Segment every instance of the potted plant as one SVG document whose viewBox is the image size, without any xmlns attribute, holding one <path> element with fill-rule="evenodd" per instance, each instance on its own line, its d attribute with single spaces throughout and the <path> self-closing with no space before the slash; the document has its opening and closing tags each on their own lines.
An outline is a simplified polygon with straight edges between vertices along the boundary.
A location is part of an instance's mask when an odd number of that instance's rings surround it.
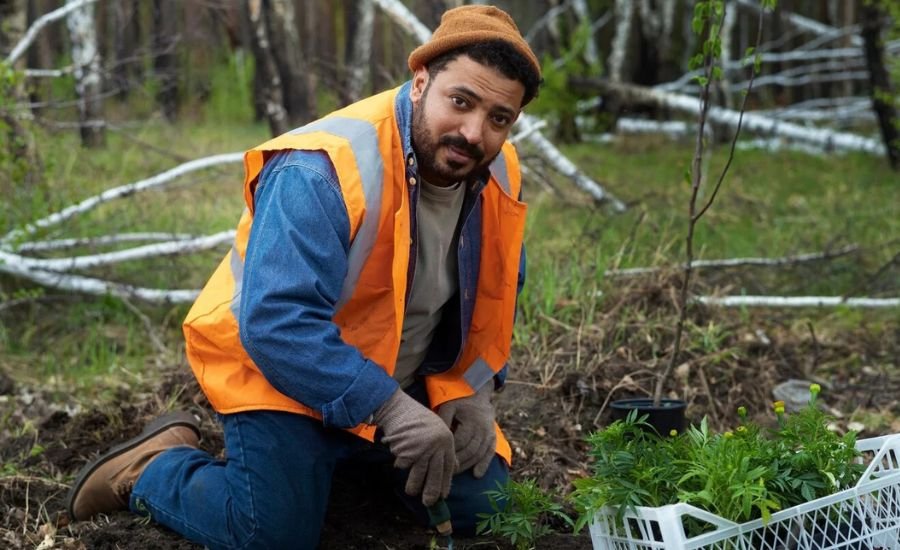
<svg viewBox="0 0 900 550">
<path fill-rule="evenodd" d="M 672 429 L 682 431 L 685 420 L 686 402 L 678 399 L 663 399 L 662 395 L 666 383 L 680 359 L 683 339 L 690 303 L 689 298 L 694 258 L 693 239 L 697 223 L 711 206 L 716 198 L 733 159 L 737 140 L 740 134 L 742 118 L 753 82 L 759 67 L 759 57 L 755 63 L 739 113 L 740 117 L 735 134 L 732 138 L 728 161 L 716 179 L 712 191 L 705 200 L 699 201 L 701 187 L 704 180 L 702 169 L 705 146 L 706 122 L 711 100 L 710 88 L 713 82 L 722 77 L 722 68 L 716 63 L 721 57 L 722 41 L 719 35 L 722 28 L 725 12 L 724 0 L 703 0 L 695 3 L 692 26 L 695 33 L 703 35 L 702 51 L 691 59 L 690 66 L 692 70 L 701 69 L 701 74 L 694 77 L 701 89 L 695 149 L 688 177 L 691 191 L 688 206 L 688 224 L 685 242 L 685 260 L 681 282 L 677 296 L 677 318 L 672 348 L 662 372 L 658 375 L 651 398 L 635 398 L 613 401 L 611 405 L 613 421 L 627 416 L 629 411 L 636 410 L 647 415 L 646 427 L 651 427 L 659 434 L 666 434 Z M 763 10 L 761 9 L 756 42 L 760 42 L 762 35 Z M 774 8 L 776 0 L 764 0 L 763 8 Z M 747 51 L 748 56 L 754 52 L 752 48 Z"/>
<path fill-rule="evenodd" d="M 746 409 L 738 409 L 739 424 L 732 430 L 717 434 L 711 432 L 705 422 L 665 438 L 643 428 L 646 420 L 635 411 L 589 438 L 594 460 L 593 475 L 575 481 L 576 490 L 569 496 L 580 512 L 576 527 L 590 523 L 594 548 L 857 548 L 900 548 L 900 435 L 857 441 L 853 431 L 842 436 L 828 429 L 830 419 L 817 404 L 819 385 L 811 385 L 809 404 L 788 416 L 781 401 L 774 404 L 777 425 L 769 430 L 747 420 Z M 874 456 L 867 465 L 859 461 L 864 450 Z"/>
</svg>

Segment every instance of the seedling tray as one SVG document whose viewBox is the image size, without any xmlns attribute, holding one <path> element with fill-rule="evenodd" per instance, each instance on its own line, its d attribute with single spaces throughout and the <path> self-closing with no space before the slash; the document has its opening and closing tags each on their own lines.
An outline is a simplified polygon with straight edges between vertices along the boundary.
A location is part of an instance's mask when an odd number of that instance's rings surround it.
<svg viewBox="0 0 900 550">
<path fill-rule="evenodd" d="M 590 528 L 594 550 L 647 550 L 654 549 L 677 550 L 864 550 L 900 550 L 900 433 L 857 441 L 857 447 L 869 460 L 867 468 L 855 487 L 774 513 L 765 524 L 761 519 L 739 524 L 684 503 L 657 507 L 638 507 L 625 513 L 623 520 L 617 520 L 615 508 L 603 508 L 596 514 Z M 688 538 L 683 525 L 688 518 L 704 523 L 710 528 L 702 534 Z"/>
</svg>

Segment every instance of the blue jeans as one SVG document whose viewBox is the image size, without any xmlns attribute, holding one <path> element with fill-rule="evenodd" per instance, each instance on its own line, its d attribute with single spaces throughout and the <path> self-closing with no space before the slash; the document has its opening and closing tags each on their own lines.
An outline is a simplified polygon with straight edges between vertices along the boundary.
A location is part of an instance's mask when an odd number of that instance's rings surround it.
<svg viewBox="0 0 900 550">
<path fill-rule="evenodd" d="M 227 460 L 218 460 L 202 450 L 184 447 L 167 450 L 150 463 L 134 486 L 130 500 L 131 509 L 211 549 L 228 548 L 250 549 L 315 548 L 318 544 L 335 468 L 360 471 L 364 468 L 389 467 L 394 490 L 406 505 L 425 524 L 428 517 L 418 497 L 407 497 L 403 490 L 408 472 L 390 469 L 392 458 L 385 446 L 368 442 L 342 430 L 325 428 L 319 421 L 302 415 L 272 411 L 252 411 L 222 416 Z M 478 513 L 491 512 L 489 502 L 483 493 L 508 480 L 508 468 L 503 460 L 495 456 L 485 476 L 476 480 L 469 470 L 454 476 L 448 502 L 455 534 L 474 535 Z"/>
</svg>

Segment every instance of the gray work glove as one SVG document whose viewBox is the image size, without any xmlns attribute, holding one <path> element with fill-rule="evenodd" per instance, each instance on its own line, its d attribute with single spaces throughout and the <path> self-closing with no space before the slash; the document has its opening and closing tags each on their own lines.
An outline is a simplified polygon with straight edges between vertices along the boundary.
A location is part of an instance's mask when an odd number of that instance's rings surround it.
<svg viewBox="0 0 900 550">
<path fill-rule="evenodd" d="M 382 440 L 389 448 L 395 458 L 394 467 L 402 469 L 409 468 L 410 472 L 405 489 L 407 495 L 414 496 L 421 493 L 424 506 L 431 506 L 440 498 L 446 498 L 449 493 L 452 477 L 457 465 L 454 455 L 454 436 L 448 427 L 430 410 L 405 393 L 402 389 L 398 389 L 373 415 L 374 423 L 380 427 L 384 433 Z"/>
<path fill-rule="evenodd" d="M 438 407 L 438 414 L 445 424 L 453 430 L 456 454 L 456 458 L 459 464 L 457 472 L 461 472 L 472 468 L 475 478 L 483 477 L 495 453 L 496 440 L 494 407 L 491 402 L 493 391 L 493 384 L 490 380 L 477 392 L 470 396 L 449 401 Z"/>
</svg>

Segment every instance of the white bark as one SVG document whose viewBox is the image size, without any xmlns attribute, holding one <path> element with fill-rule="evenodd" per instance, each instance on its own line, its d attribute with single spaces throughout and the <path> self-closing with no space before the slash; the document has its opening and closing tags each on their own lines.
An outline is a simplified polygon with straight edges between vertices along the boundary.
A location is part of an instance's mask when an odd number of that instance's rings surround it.
<svg viewBox="0 0 900 550">
<path fill-rule="evenodd" d="M 83 4 L 69 13 L 66 22 L 72 44 L 72 57 L 74 68 L 75 87 L 78 98 L 79 119 L 81 124 L 82 141 L 87 145 L 98 145 L 103 140 L 103 128 L 88 123 L 102 118 L 100 59 L 94 16 L 94 5 L 77 0 L 67 0 L 68 5 Z"/>
<path fill-rule="evenodd" d="M 879 140 L 848 133 L 818 128 L 808 128 L 795 124 L 772 119 L 746 111 L 743 116 L 742 130 L 750 133 L 767 134 L 810 144 L 830 150 L 858 151 L 880 155 L 884 154 L 884 146 Z M 699 113 L 700 101 L 695 97 L 663 92 L 659 90 L 626 84 L 612 84 L 633 98 L 691 114 Z M 713 106 L 709 109 L 708 120 L 727 127 L 737 128 L 740 112 Z"/>
<path fill-rule="evenodd" d="M 586 0 L 572 0 L 572 5 L 580 23 L 586 26 L 589 30 L 584 53 L 586 61 L 592 66 L 597 66 L 599 63 L 599 56 L 593 34 L 590 30 L 592 28 L 592 24 L 588 7 Z"/>
<path fill-rule="evenodd" d="M 399 25 L 416 39 L 420 43 L 426 42 L 431 36 L 432 32 L 423 24 L 418 19 L 400 0 L 371 0 L 376 4 Z"/>
<path fill-rule="evenodd" d="M 188 240 L 176 240 L 131 248 L 112 252 L 64 258 L 42 259 L 20 257 L 18 261 L 19 265 L 27 269 L 57 272 L 66 272 L 76 270 L 80 270 L 130 261 L 155 257 L 184 254 L 215 248 L 223 244 L 232 242 L 236 233 L 233 229 L 211 235 L 199 237 Z"/>
<path fill-rule="evenodd" d="M 820 35 L 840 34 L 841 30 L 806 17 L 796 14 L 787 12 L 782 14 L 791 24 L 800 29 Z M 757 11 L 761 10 L 762 6 L 755 0 L 736 0 L 739 4 Z M 853 45 L 862 46 L 862 40 L 859 36 L 855 36 L 851 39 Z"/>
<path fill-rule="evenodd" d="M 82 247 L 94 247 L 114 245 L 129 242 L 156 241 L 185 241 L 197 238 L 195 235 L 159 232 L 146 232 L 142 233 L 128 233 L 86 238 L 77 238 L 36 241 L 22 243 L 15 246 L 14 253 L 28 253 L 54 251 Z"/>
<path fill-rule="evenodd" d="M 531 131 L 532 126 L 539 123 L 538 119 L 522 113 L 516 125 L 521 131 L 526 133 L 527 139 L 558 172 L 574 181 L 576 185 L 599 202 L 607 201 L 616 211 L 621 212 L 626 210 L 625 204 L 605 191 L 601 186 L 585 174 L 538 131 Z"/>
<path fill-rule="evenodd" d="M 806 65 L 812 70 L 818 71 L 824 68 L 845 69 L 852 66 L 865 67 L 862 48 L 837 48 L 813 51 L 799 50 L 777 53 L 760 53 L 760 61 L 762 65 L 795 61 L 831 61 L 831 64 L 823 65 Z M 689 87 L 696 76 L 701 74 L 700 69 L 686 73 L 674 81 L 657 85 L 655 88 L 664 91 L 682 91 Z M 743 60 L 736 60 L 723 64 L 723 70 L 727 72 L 742 71 L 747 66 Z M 894 41 L 886 44 L 886 51 L 894 55 L 900 54 L 900 41 Z M 804 71 L 802 67 L 797 67 L 777 74 L 797 74 L 793 71 Z M 754 87 L 756 89 L 759 79 L 754 80 Z"/>
<path fill-rule="evenodd" d="M 132 195 L 150 189 L 160 187 L 185 174 L 199 170 L 222 164 L 243 162 L 243 152 L 216 155 L 187 162 L 167 171 L 137 182 L 109 189 L 97 195 L 90 197 L 19 229 L 15 229 L 7 233 L 0 241 L 0 249 L 9 249 L 15 241 L 24 239 L 40 230 L 56 225 L 107 202 Z"/>
<path fill-rule="evenodd" d="M 660 40 L 660 51 L 668 51 L 671 46 L 672 40 L 672 34 L 674 27 L 676 8 L 676 0 L 662 0 L 662 26 Z"/>
<path fill-rule="evenodd" d="M 95 3 L 98 0 L 74 0 L 61 7 L 38 18 L 29 28 L 23 37 L 10 52 L 5 59 L 5 63 L 12 65 L 21 57 L 36 38 L 38 33 L 49 24 L 65 17 L 70 13 L 84 6 Z"/>
<path fill-rule="evenodd" d="M 732 2 L 725 2 L 725 12 L 720 33 L 721 41 L 721 57 L 719 61 L 720 66 L 724 67 L 730 63 L 732 59 L 732 39 L 737 18 L 737 6 Z M 734 102 L 730 90 L 734 89 L 731 84 L 728 72 L 723 69 L 722 78 L 717 84 L 724 98 L 726 107 L 730 109 L 734 108 Z M 737 89 L 745 89 L 743 86 Z"/>
<path fill-rule="evenodd" d="M 691 268 L 721 268 L 753 266 L 776 267 L 801 263 L 824 260 L 840 257 L 855 252 L 861 248 L 857 245 L 850 245 L 837 250 L 826 252 L 807 253 L 775 258 L 755 257 L 732 258 L 712 260 L 696 260 L 691 263 Z M 665 268 L 657 267 L 638 267 L 632 268 L 609 270 L 605 272 L 605 276 L 624 277 L 651 274 Z M 682 270 L 686 268 L 686 264 L 676 267 Z"/>
<path fill-rule="evenodd" d="M 573 180 L 577 186 L 589 194 L 598 202 L 608 201 L 616 211 L 624 211 L 626 205 L 608 193 L 598 184 L 581 171 L 538 131 L 533 131 L 532 127 L 538 123 L 538 119 L 524 113 L 519 116 L 516 126 L 517 131 L 524 132 L 528 140 L 538 151 L 557 171 Z M 430 38 L 431 32 L 398 0 L 373 0 L 376 4 L 419 41 L 423 43 Z"/>
<path fill-rule="evenodd" d="M 356 8 L 357 26 L 352 47 L 351 56 L 348 65 L 347 95 L 353 102 L 362 97 L 363 91 L 368 80 L 373 38 L 375 6 L 371 0 L 358 0 Z"/>
<path fill-rule="evenodd" d="M 880 298 L 854 297 L 846 298 L 838 296 L 699 296 L 693 300 L 706 305 L 728 307 L 840 307 L 863 308 L 900 308 L 900 298 Z"/>
<path fill-rule="evenodd" d="M 609 78 L 614 82 L 621 82 L 623 69 L 626 59 L 628 41 L 630 37 L 633 18 L 633 6 L 631 0 L 615 0 L 615 14 L 616 26 L 608 62 L 609 68 Z"/>
<path fill-rule="evenodd" d="M 189 303 L 195 300 L 200 291 L 186 289 L 170 290 L 145 288 L 121 284 L 94 278 L 53 272 L 31 268 L 26 266 L 20 262 L 21 256 L 4 252 L 0 249 L 0 272 L 16 277 L 28 280 L 49 288 L 94 295 L 112 295 L 138 299 L 153 303 Z"/>
</svg>

